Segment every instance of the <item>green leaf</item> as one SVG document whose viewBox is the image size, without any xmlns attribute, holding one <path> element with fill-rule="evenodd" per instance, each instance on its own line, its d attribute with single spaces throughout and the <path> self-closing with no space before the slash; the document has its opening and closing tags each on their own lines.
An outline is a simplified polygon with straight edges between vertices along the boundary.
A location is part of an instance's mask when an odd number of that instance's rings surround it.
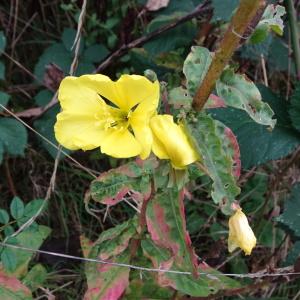
<svg viewBox="0 0 300 300">
<path fill-rule="evenodd" d="M 299 82 L 296 82 L 295 89 L 290 99 L 290 103 L 289 114 L 293 125 L 299 132 L 300 130 L 300 86 Z"/>
<path fill-rule="evenodd" d="M 220 205 L 224 214 L 230 214 L 231 210 L 230 207 L 236 197 L 241 192 L 236 182 L 234 174 L 233 161 L 230 154 L 225 151 L 223 147 L 224 141 L 224 136 L 220 134 L 219 129 L 220 130 L 218 123 L 209 116 L 203 113 L 199 113 L 196 120 L 190 121 L 186 126 L 189 134 L 195 146 L 196 151 L 198 152 L 201 158 L 201 162 L 207 170 L 211 179 L 213 180 L 211 195 L 215 203 Z"/>
<path fill-rule="evenodd" d="M 31 291 L 16 278 L 11 276 L 9 276 L 2 271 L 0 271 L 0 290 L 1 300 L 31 300 L 33 299 L 31 293 Z"/>
<path fill-rule="evenodd" d="M 22 200 L 18 197 L 14 197 L 10 205 L 10 212 L 13 218 L 16 220 L 20 219 L 23 216 L 24 212 L 24 204 Z"/>
<path fill-rule="evenodd" d="M 51 101 L 53 97 L 53 93 L 48 90 L 44 89 L 43 89 L 36 94 L 34 98 L 35 102 L 38 106 L 44 107 L 45 106 Z"/>
<path fill-rule="evenodd" d="M 24 279 L 22 281 L 31 291 L 35 291 L 36 290 L 44 284 L 47 278 L 47 272 L 46 268 L 42 265 L 41 264 L 37 264 L 32 267 L 32 268 L 26 275 Z"/>
<path fill-rule="evenodd" d="M 16 261 L 17 260 L 15 252 L 12 251 L 12 249 L 5 247 L 1 253 L 1 262 L 5 270 L 10 273 L 14 271 L 16 267 L 17 266 Z"/>
<path fill-rule="evenodd" d="M 7 224 L 9 221 L 9 216 L 6 210 L 2 209 L 0 209 L 0 223 L 3 224 Z"/>
<path fill-rule="evenodd" d="M 258 123 L 263 125 L 267 125 L 274 129 L 276 120 L 272 119 L 274 113 L 268 104 L 262 101 L 260 92 L 259 91 L 255 84 L 244 76 L 239 74 L 235 74 L 232 69 L 228 68 L 229 69 L 224 70 L 222 74 L 220 79 L 217 81 L 216 86 L 217 92 L 220 97 L 224 99 L 226 105 L 240 109 L 246 111 L 253 120 Z"/>
<path fill-rule="evenodd" d="M 6 93 L 0 91 L 0 104 L 4 106 L 6 106 L 10 98 L 10 95 Z M 2 106 L 1 108 L 0 106 L 0 112 L 4 111 L 3 110 Z"/>
<path fill-rule="evenodd" d="M 4 80 L 5 78 L 5 67 L 4 63 L 0 61 L 0 80 Z"/>
<path fill-rule="evenodd" d="M 2 160 L 2 153 L 6 152 L 12 155 L 23 155 L 25 148 L 27 144 L 27 132 L 25 128 L 21 123 L 14 119 L 8 118 L 0 118 L 0 164 Z"/>
<path fill-rule="evenodd" d="M 273 130 L 271 131 L 266 127 L 256 123 L 243 111 L 231 108 L 214 109 L 210 110 L 211 115 L 215 118 L 221 121 L 232 130 L 237 137 L 240 149 L 243 169 L 249 169 L 254 166 L 262 164 L 270 160 L 278 159 L 288 155 L 300 144 L 300 137 L 298 132 L 292 128 L 287 111 L 287 102 L 283 99 L 272 93 L 268 88 L 261 86 L 260 90 L 264 99 L 269 103 L 275 113 L 277 124 Z"/>
<path fill-rule="evenodd" d="M 193 22 L 187 22 L 174 28 L 166 32 L 161 34 L 157 37 L 146 43 L 145 43 L 144 47 L 150 55 L 155 56 L 159 54 L 167 52 L 181 47 L 185 47 L 191 44 L 197 32 L 197 25 Z M 177 20 L 183 13 L 176 13 L 172 15 L 160 15 L 154 19 L 148 24 L 147 29 L 148 33 L 153 31 Z"/>
<path fill-rule="evenodd" d="M 155 168 L 157 164 L 156 160 L 152 159 L 148 159 L 141 163 L 133 162 L 128 163 L 120 167 L 109 171 L 104 173 L 98 178 L 91 183 L 90 189 L 93 200 L 100 202 L 107 205 L 114 205 L 121 201 L 126 194 L 131 190 L 134 191 L 136 196 L 141 197 L 143 194 L 145 198 L 150 195 L 151 187 L 149 174 L 151 174 L 153 169 Z"/>
<path fill-rule="evenodd" d="M 241 194 L 239 198 L 241 205 L 242 208 L 243 206 L 243 210 L 246 215 L 250 214 L 254 214 L 256 212 L 264 205 L 265 201 L 265 195 L 267 191 L 268 187 L 268 174 L 259 173 L 254 175 L 254 176 L 247 180 L 247 182 L 243 185 Z"/>
<path fill-rule="evenodd" d="M 283 31 L 284 25 L 282 18 L 286 13 L 285 7 L 284 7 L 280 5 L 269 4 L 265 10 L 261 20 L 258 24 L 265 24 L 269 26 L 270 30 L 274 31 L 275 33 L 279 35 L 283 35 Z"/>
<path fill-rule="evenodd" d="M 212 57 L 208 49 L 203 47 L 197 46 L 192 46 L 191 51 L 184 62 L 183 72 L 187 80 L 187 85 L 190 95 L 194 96 L 198 87 L 199 87 L 203 80 L 208 70 L 212 60 Z"/>
<path fill-rule="evenodd" d="M 300 220 L 299 216 L 300 212 L 300 185 L 299 183 L 295 185 L 294 185 L 292 189 L 290 197 L 284 203 L 284 210 L 282 214 L 277 218 L 277 221 L 281 223 L 291 230 L 294 234 L 295 236 L 300 237 Z"/>
<path fill-rule="evenodd" d="M 76 30 L 72 28 L 65 28 L 62 35 L 62 41 L 66 49 L 66 50 L 70 52 L 75 50 L 75 48 L 71 49 L 73 45 L 76 35 Z M 79 53 L 81 53 L 83 49 L 84 44 L 84 40 L 85 39 L 81 38 L 80 46 L 80 50 Z"/>
<path fill-rule="evenodd" d="M 84 51 L 83 55 L 83 59 L 92 63 L 101 62 L 109 53 L 108 49 L 103 45 L 99 44 L 96 44 L 89 47 Z"/>
<path fill-rule="evenodd" d="M 52 230 L 48 227 L 39 224 L 34 232 L 29 228 L 25 230 L 18 234 L 15 238 L 18 245 L 36 250 L 40 248 L 45 239 L 46 239 Z M 24 276 L 27 272 L 28 265 L 31 259 L 34 255 L 34 252 L 30 252 L 19 249 L 10 249 L 15 255 L 15 261 L 16 265 L 14 269 L 9 272 L 17 277 Z M 10 237 L 7 242 L 8 244 L 12 242 Z"/>
<path fill-rule="evenodd" d="M 4 50 L 6 46 L 6 38 L 3 32 L 4 31 L 0 31 L 0 56 Z"/>
<path fill-rule="evenodd" d="M 221 1 L 223 0 L 212 0 L 212 6 L 214 10 L 212 21 L 225 21 L 225 22 L 229 21 L 234 12 L 234 10 L 238 7 L 239 1 L 240 0 Z"/>
<path fill-rule="evenodd" d="M 177 88 L 173 88 L 169 93 L 169 99 L 168 103 L 174 107 L 174 109 L 183 109 L 187 110 L 191 109 L 192 102 L 193 98 L 190 95 L 187 90 L 181 87 L 175 87 Z"/>
<path fill-rule="evenodd" d="M 293 265 L 295 264 L 299 256 L 300 252 L 300 240 L 299 240 L 295 242 L 292 248 L 289 249 L 288 255 L 284 263 L 284 266 L 288 266 Z"/>
<path fill-rule="evenodd" d="M 36 214 L 41 208 L 43 206 L 41 213 L 46 209 L 45 200 L 43 199 L 34 199 L 25 205 L 24 212 L 24 217 L 30 218 L 36 215 Z"/>
<path fill-rule="evenodd" d="M 263 220 L 261 224 L 261 230 L 257 233 L 258 243 L 259 244 L 268 247 L 272 247 L 274 243 L 275 247 L 277 247 L 281 244 L 283 240 L 285 235 L 284 231 L 277 227 L 275 228 L 275 236 L 273 235 L 273 226 L 274 224 L 272 222 Z"/>
</svg>

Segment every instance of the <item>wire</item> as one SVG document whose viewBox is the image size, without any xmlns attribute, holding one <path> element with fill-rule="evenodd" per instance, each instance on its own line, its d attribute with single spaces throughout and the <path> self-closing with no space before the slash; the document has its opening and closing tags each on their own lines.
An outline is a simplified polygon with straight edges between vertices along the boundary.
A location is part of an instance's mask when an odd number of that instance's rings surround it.
<svg viewBox="0 0 300 300">
<path fill-rule="evenodd" d="M 151 272 L 156 272 L 169 273 L 183 275 L 194 275 L 190 272 L 165 269 L 157 268 L 150 268 L 139 266 L 122 263 L 110 262 L 111 261 L 102 260 L 94 258 L 87 258 L 76 256 L 60 253 L 53 252 L 42 250 L 38 250 L 26 247 L 0 242 L 0 246 L 4 247 L 8 247 L 21 250 L 48 255 L 70 259 L 96 263 L 109 265 L 117 267 L 124 267 L 137 270 Z M 266 273 L 262 272 L 242 274 L 232 273 L 214 273 L 198 272 L 198 275 L 205 275 L 209 277 L 220 276 L 224 276 L 242 278 L 253 278 L 272 277 L 287 276 L 296 275 L 300 275 L 300 272 L 288 272 L 294 267 L 285 267 L 287 268 L 278 269 L 284 271 L 280 273 Z"/>
</svg>

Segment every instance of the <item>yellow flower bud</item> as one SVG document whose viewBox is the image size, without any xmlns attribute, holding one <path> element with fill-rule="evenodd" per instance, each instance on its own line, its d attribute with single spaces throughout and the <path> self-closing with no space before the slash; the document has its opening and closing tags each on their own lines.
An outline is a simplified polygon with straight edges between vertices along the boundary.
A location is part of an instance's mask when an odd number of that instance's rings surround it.
<svg viewBox="0 0 300 300">
<path fill-rule="evenodd" d="M 250 255 L 252 251 L 256 244 L 256 238 L 249 224 L 246 216 L 239 207 L 234 215 L 230 217 L 229 222 L 229 228 L 228 249 L 230 253 L 239 247 L 244 251 L 246 255 Z"/>
</svg>

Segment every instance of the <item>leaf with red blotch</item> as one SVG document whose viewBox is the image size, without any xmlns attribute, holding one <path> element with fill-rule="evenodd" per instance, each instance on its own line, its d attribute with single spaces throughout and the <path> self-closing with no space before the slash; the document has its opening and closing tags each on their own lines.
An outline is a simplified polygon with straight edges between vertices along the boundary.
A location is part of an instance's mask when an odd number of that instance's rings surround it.
<svg viewBox="0 0 300 300">
<path fill-rule="evenodd" d="M 158 163 L 156 159 L 152 158 L 144 161 L 138 160 L 125 164 L 120 167 L 101 174 L 98 178 L 91 183 L 90 189 L 93 200 L 111 206 L 116 204 L 123 200 L 124 196 L 129 192 L 132 192 L 132 197 L 137 200 L 146 199 L 150 196 L 151 192 L 150 174 L 152 174 L 153 170 L 157 167 Z"/>
<path fill-rule="evenodd" d="M 29 300 L 33 299 L 32 296 L 31 291 L 24 285 L 15 277 L 6 275 L 3 271 L 0 270 L 0 290 L 1 300 Z"/>
<path fill-rule="evenodd" d="M 214 94 L 210 94 L 210 95 L 206 103 L 205 104 L 204 108 L 206 109 L 221 108 L 225 108 L 226 106 L 225 101 L 221 98 L 218 96 Z"/>
<path fill-rule="evenodd" d="M 87 280 L 88 288 L 84 296 L 83 300 L 116 300 L 120 298 L 126 289 L 129 283 L 129 275 L 130 269 L 126 267 L 122 267 L 114 266 L 106 264 L 101 264 L 90 262 L 86 264 L 85 271 Z M 126 250 L 121 254 L 119 256 L 109 260 L 110 262 L 126 264 L 129 264 L 130 260 L 130 256 L 129 251 Z"/>
<path fill-rule="evenodd" d="M 222 123 L 220 121 L 216 121 L 218 132 L 219 135 L 223 141 L 222 146 L 225 152 L 230 156 L 231 156 L 232 160 L 233 163 L 232 168 L 233 175 L 238 179 L 241 173 L 241 168 L 240 151 L 238 142 L 236 137 L 230 128 L 226 126 Z"/>
<path fill-rule="evenodd" d="M 188 274 L 179 274 L 161 271 L 157 273 L 157 280 L 160 285 L 164 287 L 168 286 L 185 294 L 195 297 L 206 297 L 212 294 L 214 294 L 221 290 L 240 287 L 240 284 L 236 281 L 229 278 L 223 275 L 219 272 L 202 263 L 197 267 L 197 271 L 201 274 L 197 278 Z M 154 242 L 148 239 L 142 241 L 142 246 L 144 254 L 147 257 L 152 261 L 154 267 L 162 270 L 186 272 L 187 268 L 183 265 L 180 266 L 172 256 L 171 252 L 166 249 L 157 246 Z"/>
<path fill-rule="evenodd" d="M 186 229 L 186 225 L 184 207 L 183 201 L 184 193 L 177 190 L 177 188 L 168 188 L 161 192 L 156 194 L 154 198 L 148 203 L 146 214 L 146 218 L 148 230 L 154 243 L 160 247 L 167 249 L 171 252 L 172 258 L 178 266 L 184 266 L 185 269 L 191 272 L 195 271 L 197 264 L 197 258 L 191 245 L 190 237 Z"/>
<path fill-rule="evenodd" d="M 137 233 L 136 228 L 137 224 L 136 217 L 123 223 L 105 231 L 100 235 L 97 241 L 93 242 L 89 241 L 86 237 L 82 236 L 81 239 L 81 246 L 85 257 L 90 258 L 95 258 L 109 262 L 130 264 L 130 254 L 127 248 L 132 237 Z M 85 264 L 85 272 L 87 280 L 88 289 L 86 292 L 84 299 L 89 300 L 93 299 L 102 300 L 119 299 L 123 294 L 129 283 L 129 276 L 130 268 L 114 266 L 107 264 L 101 264 L 94 262 L 89 262 Z"/>
</svg>

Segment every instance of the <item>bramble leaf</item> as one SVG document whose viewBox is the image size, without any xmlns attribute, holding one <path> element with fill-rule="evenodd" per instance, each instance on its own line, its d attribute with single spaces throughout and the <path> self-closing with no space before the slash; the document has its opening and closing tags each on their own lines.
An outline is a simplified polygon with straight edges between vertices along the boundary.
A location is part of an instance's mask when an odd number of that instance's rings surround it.
<svg viewBox="0 0 300 300">
<path fill-rule="evenodd" d="M 296 82 L 295 89 L 290 99 L 290 103 L 289 114 L 293 125 L 299 132 L 300 130 L 300 86 L 299 82 Z"/>
<path fill-rule="evenodd" d="M 186 127 L 195 147 L 201 158 L 201 162 L 207 170 L 210 177 L 213 181 L 211 195 L 215 203 L 220 205 L 224 214 L 230 214 L 231 210 L 231 205 L 240 191 L 239 187 L 237 185 L 235 175 L 238 175 L 238 171 L 239 167 L 235 170 L 232 158 L 232 154 L 225 150 L 224 137 L 225 139 L 224 130 L 225 127 L 220 127 L 220 124 L 209 116 L 203 113 L 198 113 L 196 120 L 192 120 L 186 124 Z M 220 128 L 223 128 L 223 132 L 220 132 Z M 233 138 L 233 135 L 229 135 Z"/>
<path fill-rule="evenodd" d="M 258 123 L 263 125 L 267 125 L 274 129 L 276 120 L 272 119 L 274 113 L 268 104 L 262 101 L 260 92 L 254 83 L 248 79 L 244 75 L 236 74 L 229 68 L 224 70 L 221 76 L 217 81 L 216 85 L 216 89 L 219 96 L 224 99 L 226 105 L 240 109 L 246 111 L 253 120 Z"/>
<path fill-rule="evenodd" d="M 12 155 L 23 155 L 25 148 L 27 144 L 27 132 L 25 128 L 21 123 L 14 119 L 8 118 L 0 118 L 0 164 L 3 158 L 3 153 L 5 152 Z"/>
<path fill-rule="evenodd" d="M 14 238 L 8 238 L 7 242 L 8 244 L 15 240 L 14 244 L 21 246 L 26 247 L 33 249 L 39 249 L 43 242 L 47 238 L 51 231 L 50 227 L 39 225 L 34 229 L 28 228 L 20 233 Z M 15 257 L 15 266 L 13 269 L 7 270 L 9 274 L 19 277 L 27 273 L 28 265 L 30 261 L 34 254 L 33 252 L 29 252 L 20 249 L 8 248 L 3 249 L 11 252 Z"/>
<path fill-rule="evenodd" d="M 299 216 L 300 212 L 300 184 L 297 184 L 293 186 L 290 197 L 289 198 L 284 204 L 284 211 L 277 219 L 277 221 L 283 224 L 289 228 L 297 237 L 300 237 L 300 220 Z"/>
<path fill-rule="evenodd" d="M 0 104 L 4 106 L 4 108 L 7 104 L 10 98 L 10 95 L 6 93 L 0 91 Z M 4 111 L 3 110 L 2 106 L 1 108 L 0 106 L 0 112 Z M 1 75 L 0 78 L 1 80 Z"/>
<path fill-rule="evenodd" d="M 187 80 L 187 84 L 188 90 L 191 96 L 194 96 L 198 87 L 202 82 L 208 70 L 212 60 L 212 56 L 208 49 L 203 47 L 197 46 L 192 46 L 191 51 L 184 62 L 183 72 Z"/>
</svg>

